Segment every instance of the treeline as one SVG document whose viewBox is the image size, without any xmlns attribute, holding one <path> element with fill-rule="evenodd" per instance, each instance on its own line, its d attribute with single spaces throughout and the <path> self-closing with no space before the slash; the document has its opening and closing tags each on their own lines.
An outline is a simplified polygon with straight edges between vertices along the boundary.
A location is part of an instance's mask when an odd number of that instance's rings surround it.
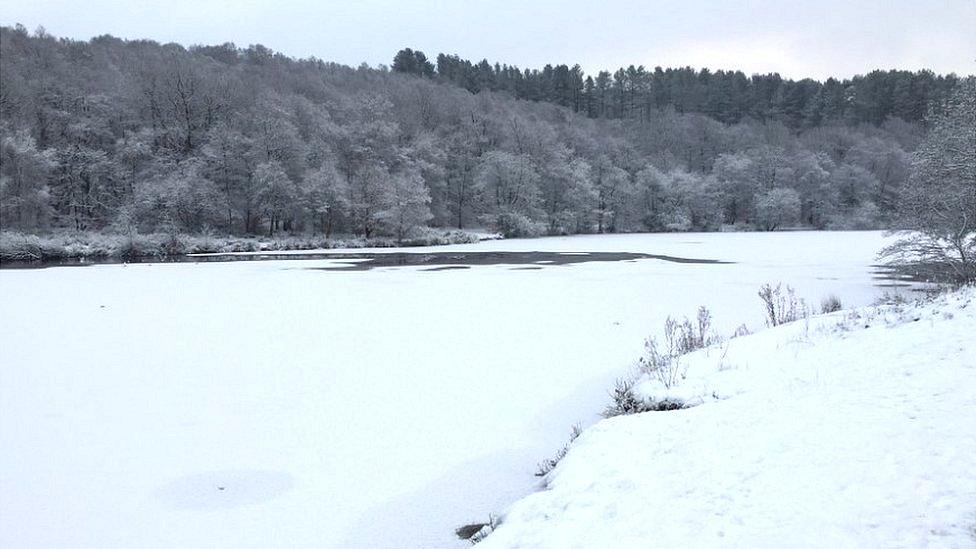
<svg viewBox="0 0 976 549">
<path fill-rule="evenodd" d="M 579 65 L 546 65 L 541 71 L 485 61 L 474 63 L 454 55 L 437 54 L 436 65 L 421 52 L 407 48 L 396 53 L 392 70 L 449 81 L 474 93 L 485 90 L 506 92 L 517 98 L 558 104 L 593 118 L 627 118 L 649 122 L 654 111 L 671 108 L 680 113 L 700 113 L 725 123 L 737 123 L 747 119 L 779 122 L 793 129 L 813 128 L 827 124 L 880 124 L 893 116 L 909 122 L 923 121 L 931 104 L 944 102 L 960 80 L 954 75 L 936 75 L 930 71 L 875 71 L 843 80 L 829 78 L 823 82 L 807 79 L 795 81 L 773 73 L 747 76 L 740 71 L 712 71 L 705 69 L 656 67 L 652 70 L 633 65 L 611 72 L 604 70 L 593 76 L 585 75 Z"/>
<path fill-rule="evenodd" d="M 315 59 L 293 59 L 259 45 L 184 46 L 103 36 L 87 41 L 60 39 L 19 27 L 0 27 L 0 228 L 32 232 L 54 229 L 239 234 L 350 234 L 407 238 L 425 227 L 489 226 L 510 236 L 588 232 L 717 230 L 725 223 L 765 229 L 799 225 L 820 228 L 879 227 L 893 216 L 913 150 L 925 133 L 923 123 L 890 116 L 876 124 L 829 123 L 798 130 L 775 118 L 744 117 L 734 125 L 705 114 L 655 106 L 637 118 L 591 118 L 554 103 L 519 100 L 506 91 L 468 92 L 424 68 L 428 78 L 367 66 L 352 68 Z"/>
</svg>

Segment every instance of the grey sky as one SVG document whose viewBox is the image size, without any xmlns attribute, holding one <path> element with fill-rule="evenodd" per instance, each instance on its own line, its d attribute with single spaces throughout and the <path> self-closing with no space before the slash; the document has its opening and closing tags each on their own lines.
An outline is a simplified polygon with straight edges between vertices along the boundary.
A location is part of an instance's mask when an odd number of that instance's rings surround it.
<svg viewBox="0 0 976 549">
<path fill-rule="evenodd" d="M 234 42 L 242 47 L 256 42 L 295 57 L 313 56 L 352 65 L 388 63 L 401 47 L 415 47 L 434 57 L 438 52 L 455 53 L 473 60 L 486 59 L 535 68 L 548 63 L 580 63 L 587 72 L 633 64 L 741 69 L 748 73 L 777 71 L 788 77 L 849 76 L 876 68 L 931 69 L 937 72 L 976 73 L 976 0 L 819 0 L 788 2 L 749 0 L 723 2 L 702 0 L 598 1 L 571 0 L 427 1 L 400 2 L 383 0 L 333 2 L 305 0 L 261 2 L 251 0 L 129 1 L 0 0 L 0 23 L 10 25 L 19 22 L 32 29 L 41 24 L 53 35 L 84 39 L 106 33 L 125 38 L 144 38 L 188 44 Z"/>
</svg>

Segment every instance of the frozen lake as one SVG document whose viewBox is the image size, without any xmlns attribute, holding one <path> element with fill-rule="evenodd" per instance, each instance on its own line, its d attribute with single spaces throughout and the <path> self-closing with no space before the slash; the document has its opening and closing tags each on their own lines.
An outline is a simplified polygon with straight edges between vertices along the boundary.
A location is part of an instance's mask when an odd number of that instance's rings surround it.
<svg viewBox="0 0 976 549">
<path fill-rule="evenodd" d="M 403 265 L 353 268 L 362 258 L 121 265 L 0 271 L 0 547 L 468 547 L 451 534 L 461 524 L 482 521 L 536 487 L 535 466 L 564 444 L 574 423 L 591 424 L 605 405 L 614 379 L 628 373 L 647 335 L 659 333 L 666 315 L 688 315 L 707 304 L 724 336 L 743 323 L 756 330 L 764 325 L 757 290 L 765 282 L 789 283 L 815 306 L 830 293 L 848 306 L 867 305 L 884 291 L 872 277 L 872 264 L 885 239 L 877 231 L 583 236 L 503 241 L 405 251 L 410 253 L 549 252 L 539 261 L 471 264 Z M 561 262 L 552 255 L 582 252 L 620 255 L 616 260 Z M 620 253 L 655 255 L 726 263 L 679 262 Z"/>
</svg>

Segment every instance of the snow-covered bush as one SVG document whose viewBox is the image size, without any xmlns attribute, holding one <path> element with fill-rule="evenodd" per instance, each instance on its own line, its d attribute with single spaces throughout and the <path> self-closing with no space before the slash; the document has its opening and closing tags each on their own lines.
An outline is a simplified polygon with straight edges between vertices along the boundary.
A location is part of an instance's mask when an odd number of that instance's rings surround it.
<svg viewBox="0 0 976 549">
<path fill-rule="evenodd" d="M 496 215 L 490 216 L 484 219 L 492 228 L 507 238 L 528 237 L 537 237 L 545 234 L 546 228 L 544 224 L 533 220 L 525 214 L 514 212 L 503 212 Z"/>
<path fill-rule="evenodd" d="M 479 237 L 477 234 L 459 230 L 441 231 L 428 228 L 418 228 L 412 237 L 403 240 L 400 244 L 402 246 L 425 246 L 474 243 L 479 242 Z"/>
<path fill-rule="evenodd" d="M 909 302 L 902 293 L 891 292 L 885 291 L 882 295 L 875 299 L 872 304 L 873 306 L 888 305 L 903 305 Z"/>
<path fill-rule="evenodd" d="M 744 336 L 749 335 L 753 332 L 743 323 L 738 326 L 734 331 L 731 338 L 735 338 Z"/>
<path fill-rule="evenodd" d="M 126 236 L 118 237 L 118 242 L 108 246 L 102 251 L 92 254 L 92 257 L 116 257 L 125 260 L 162 255 L 157 253 L 157 248 L 149 235 L 132 234 Z M 109 244 L 104 240 L 100 240 L 95 243 Z"/>
<path fill-rule="evenodd" d="M 611 391 L 612 402 L 602 412 L 603 417 L 608 418 L 623 415 L 635 414 L 652 411 L 666 411 L 680 409 L 685 407 L 683 403 L 678 401 L 669 399 L 653 400 L 637 394 L 635 390 L 636 379 L 618 379 Z"/>
<path fill-rule="evenodd" d="M 556 456 L 544 460 L 538 464 L 538 468 L 535 476 L 540 477 L 544 477 L 557 466 L 560 460 L 568 453 L 570 445 L 577 439 L 582 432 L 581 426 L 578 424 L 572 427 L 569 442 L 556 452 Z"/>
<path fill-rule="evenodd" d="M 673 340 L 671 336 L 674 325 L 673 320 L 669 318 L 666 327 L 667 348 L 663 351 L 659 350 L 657 339 L 653 336 L 646 339 L 644 345 L 644 355 L 639 360 L 640 370 L 655 378 L 668 388 L 672 387 L 678 380 L 680 376 L 680 363 L 679 356 L 674 354 Z"/>
<path fill-rule="evenodd" d="M 682 356 L 716 343 L 722 340 L 711 330 L 712 317 L 710 311 L 702 305 L 698 310 L 694 320 L 685 317 L 681 322 L 669 316 L 665 321 L 663 338 L 659 341 L 656 337 L 652 336 L 645 339 L 644 354 L 638 359 L 637 378 L 617 379 L 615 386 L 611 391 L 612 402 L 603 412 L 604 417 L 639 413 L 649 411 L 663 411 L 684 408 L 683 402 L 667 399 L 657 400 L 649 399 L 635 391 L 635 386 L 640 379 L 649 378 L 669 389 L 676 385 L 684 376 L 684 367 L 681 360 Z"/>
<path fill-rule="evenodd" d="M 44 258 L 44 254 L 41 245 L 41 241 L 36 235 L 31 235 L 8 232 L 0 233 L 0 260 L 7 261 L 29 261 L 40 260 Z"/>
<path fill-rule="evenodd" d="M 670 388 L 680 379 L 682 372 L 680 357 L 695 350 L 703 348 L 716 341 L 717 337 L 711 333 L 711 314 L 707 308 L 699 307 L 694 323 L 686 317 L 681 323 L 668 316 L 665 322 L 663 344 L 659 345 L 658 340 L 653 336 L 645 339 L 644 354 L 639 360 L 639 366 L 642 373 L 648 374 L 662 383 L 666 388 Z"/>
<path fill-rule="evenodd" d="M 757 293 L 764 303 L 767 319 L 767 325 L 776 326 L 798 320 L 809 316 L 809 311 L 804 299 L 796 297 L 795 291 L 791 286 L 786 286 L 785 291 L 780 283 L 775 286 L 764 284 Z"/>
<path fill-rule="evenodd" d="M 648 411 L 645 400 L 634 392 L 635 379 L 618 379 L 610 393 L 612 400 L 602 414 L 605 417 L 612 417 L 639 413 Z"/>
<path fill-rule="evenodd" d="M 841 310 L 843 307 L 841 300 L 837 296 L 833 295 L 829 295 L 821 301 L 821 313 L 825 314 L 835 312 Z"/>
</svg>

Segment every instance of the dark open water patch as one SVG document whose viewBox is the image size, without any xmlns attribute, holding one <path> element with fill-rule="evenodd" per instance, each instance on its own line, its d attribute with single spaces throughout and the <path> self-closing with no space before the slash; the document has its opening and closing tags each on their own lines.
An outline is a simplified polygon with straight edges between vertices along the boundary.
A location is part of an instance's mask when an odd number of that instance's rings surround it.
<svg viewBox="0 0 976 549">
<path fill-rule="evenodd" d="M 328 271 L 364 271 L 376 268 L 420 266 L 429 267 L 426 271 L 440 271 L 464 269 L 474 266 L 505 265 L 528 265 L 532 268 L 593 262 L 633 261 L 643 259 L 654 259 L 677 263 L 694 264 L 728 264 L 725 261 L 627 252 L 537 252 L 474 251 L 470 252 L 437 252 L 345 253 L 323 252 L 294 253 L 207 254 L 121 259 L 106 258 L 92 259 L 69 259 L 49 261 L 16 262 L 6 261 L 0 262 L 0 269 L 31 269 L 64 266 L 80 267 L 103 264 L 148 263 L 199 263 L 249 261 L 273 261 L 346 260 L 350 262 L 339 265 L 310 268 Z"/>
<path fill-rule="evenodd" d="M 421 270 L 427 271 L 431 271 L 435 272 L 439 271 L 460 270 L 465 270 L 470 269 L 470 266 L 464 265 L 446 265 L 444 266 L 434 267 Z"/>
<path fill-rule="evenodd" d="M 964 283 L 969 279 L 969 275 L 964 271 L 956 270 L 949 263 L 931 262 L 913 262 L 903 264 L 873 265 L 872 275 L 874 280 L 883 282 L 880 284 L 875 284 L 890 287 L 922 285 L 928 286 L 942 284 L 957 284 Z M 922 288 L 922 291 L 928 291 L 928 288 Z"/>
<path fill-rule="evenodd" d="M 309 269 L 328 271 L 364 271 L 376 268 L 422 266 L 429 267 L 424 271 L 436 271 L 462 269 L 476 266 L 511 265 L 516 269 L 539 269 L 550 266 L 569 265 L 588 262 L 605 262 L 632 261 L 640 259 L 654 259 L 678 263 L 697 264 L 727 264 L 720 260 L 686 258 L 662 255 L 625 252 L 574 252 L 570 253 L 552 252 L 499 252 L 453 252 L 405 253 L 323 254 L 332 256 L 318 259 L 354 259 L 358 261 L 338 266 L 312 267 Z"/>
<path fill-rule="evenodd" d="M 896 291 L 902 290 L 919 293 L 928 294 L 938 290 L 946 282 L 952 282 L 950 278 L 940 277 L 940 273 L 929 265 L 917 265 L 919 264 L 897 266 L 873 264 L 871 273 L 874 287 L 889 289 Z"/>
<path fill-rule="evenodd" d="M 906 268 L 888 265 L 873 264 L 871 274 L 875 286 L 885 288 L 906 288 L 915 286 L 920 283 L 927 283 L 933 281 L 923 273 Z"/>
</svg>

